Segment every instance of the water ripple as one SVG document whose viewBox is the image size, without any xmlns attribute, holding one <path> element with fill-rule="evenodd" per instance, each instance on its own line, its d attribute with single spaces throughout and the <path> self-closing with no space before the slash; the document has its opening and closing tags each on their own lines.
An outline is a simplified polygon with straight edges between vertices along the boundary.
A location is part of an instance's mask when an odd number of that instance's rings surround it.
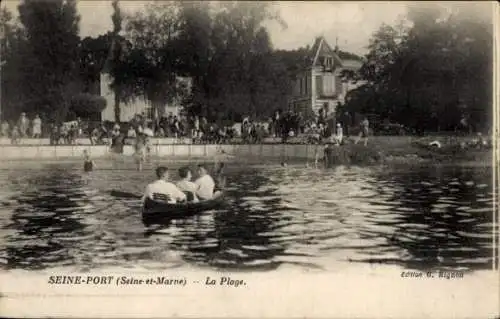
<svg viewBox="0 0 500 319">
<path fill-rule="evenodd" d="M 0 235 L 2 239 L 0 250 L 0 267 L 7 269 L 18 268 L 31 269 L 75 267 L 86 270 L 114 267 L 157 270 L 192 266 L 231 269 L 268 271 L 287 266 L 326 270 L 336 268 L 344 261 L 371 263 L 399 264 L 409 268 L 437 267 L 455 269 L 478 269 L 491 267 L 492 231 L 492 194 L 490 170 L 458 167 L 414 167 L 403 169 L 344 167 L 325 171 L 291 166 L 285 169 L 276 166 L 260 167 L 227 167 L 227 207 L 216 211 L 208 211 L 195 217 L 172 221 L 156 229 L 146 229 L 140 220 L 140 205 L 137 200 L 114 198 L 107 194 L 110 189 L 140 193 L 153 175 L 129 170 L 113 170 L 97 171 L 90 175 L 83 175 L 76 164 L 60 164 L 27 171 L 21 166 L 0 172 L 2 178 L 10 182 L 0 185 L 0 197 L 11 204 L 0 207 Z"/>
</svg>

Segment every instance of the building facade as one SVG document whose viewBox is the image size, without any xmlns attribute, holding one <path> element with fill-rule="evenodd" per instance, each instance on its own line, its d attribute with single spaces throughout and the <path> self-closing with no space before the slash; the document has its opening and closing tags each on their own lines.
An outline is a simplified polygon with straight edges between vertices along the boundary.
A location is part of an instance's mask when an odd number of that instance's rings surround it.
<svg viewBox="0 0 500 319">
<path fill-rule="evenodd" d="M 341 78 L 343 70 L 356 71 L 362 66 L 362 61 L 355 59 L 341 59 L 337 49 L 332 49 L 323 36 L 316 38 L 307 61 L 307 66 L 296 75 L 294 83 L 293 91 L 289 106 L 295 111 L 305 114 L 318 114 L 320 110 L 324 110 L 329 114 L 334 114 L 336 107 L 339 103 L 343 103 L 347 92 L 361 85 L 347 82 Z"/>
<path fill-rule="evenodd" d="M 149 101 L 141 97 L 137 97 L 135 100 L 128 103 L 121 103 L 120 116 L 120 122 L 128 122 L 137 114 L 145 114 L 147 118 L 152 119 L 159 118 L 164 114 L 168 115 L 170 114 L 179 116 L 182 110 L 181 99 L 177 99 L 159 109 L 154 109 Z M 106 99 L 106 108 L 101 113 L 101 121 L 115 121 L 114 110 L 114 93 L 110 86 L 112 80 L 109 74 L 102 72 L 100 75 L 100 95 Z M 191 79 L 179 77 L 178 80 L 184 82 L 189 92 L 191 87 Z M 153 114 L 156 110 L 157 114 Z"/>
</svg>

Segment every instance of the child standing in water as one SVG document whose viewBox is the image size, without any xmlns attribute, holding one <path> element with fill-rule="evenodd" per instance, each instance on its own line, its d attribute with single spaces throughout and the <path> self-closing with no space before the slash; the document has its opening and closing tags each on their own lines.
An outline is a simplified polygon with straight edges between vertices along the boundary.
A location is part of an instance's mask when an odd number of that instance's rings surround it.
<svg viewBox="0 0 500 319">
<path fill-rule="evenodd" d="M 136 165 L 138 171 L 142 171 L 143 165 L 146 159 L 146 143 L 147 143 L 145 134 L 139 133 L 136 138 L 136 140 L 134 146 L 135 151 L 134 154 Z"/>
<path fill-rule="evenodd" d="M 95 162 L 91 159 L 89 154 L 87 150 L 84 150 L 83 154 L 84 156 L 84 164 L 83 166 L 84 172 L 92 172 L 94 168 L 96 168 Z"/>
</svg>

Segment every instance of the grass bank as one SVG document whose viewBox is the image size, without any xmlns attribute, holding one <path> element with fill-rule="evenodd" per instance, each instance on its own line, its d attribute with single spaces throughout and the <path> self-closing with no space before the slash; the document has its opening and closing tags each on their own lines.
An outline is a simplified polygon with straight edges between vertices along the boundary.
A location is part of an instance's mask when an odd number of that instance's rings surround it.
<svg viewBox="0 0 500 319">
<path fill-rule="evenodd" d="M 433 137 L 424 138 L 408 137 L 393 137 L 381 136 L 371 138 L 366 146 L 361 143 L 357 144 L 353 144 L 353 139 L 348 140 L 347 145 L 337 146 L 330 146 L 325 152 L 325 165 L 329 167 L 342 164 L 367 164 L 399 162 L 406 163 L 432 162 L 437 163 L 476 162 L 491 166 L 493 153 L 491 149 L 480 149 L 464 145 L 468 141 L 463 138 Z M 428 145 L 432 141 L 440 141 L 441 147 L 432 147 Z"/>
</svg>

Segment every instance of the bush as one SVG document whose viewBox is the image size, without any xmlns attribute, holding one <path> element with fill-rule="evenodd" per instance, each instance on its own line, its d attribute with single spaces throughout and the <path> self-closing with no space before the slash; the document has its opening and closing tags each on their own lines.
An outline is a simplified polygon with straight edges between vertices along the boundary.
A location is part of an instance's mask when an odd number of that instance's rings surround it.
<svg viewBox="0 0 500 319">
<path fill-rule="evenodd" d="M 106 102 L 105 98 L 101 97 L 101 96 L 88 93 L 82 93 L 72 97 L 70 101 L 70 111 L 74 112 L 77 116 L 86 116 L 97 113 L 101 113 L 106 107 Z"/>
</svg>

